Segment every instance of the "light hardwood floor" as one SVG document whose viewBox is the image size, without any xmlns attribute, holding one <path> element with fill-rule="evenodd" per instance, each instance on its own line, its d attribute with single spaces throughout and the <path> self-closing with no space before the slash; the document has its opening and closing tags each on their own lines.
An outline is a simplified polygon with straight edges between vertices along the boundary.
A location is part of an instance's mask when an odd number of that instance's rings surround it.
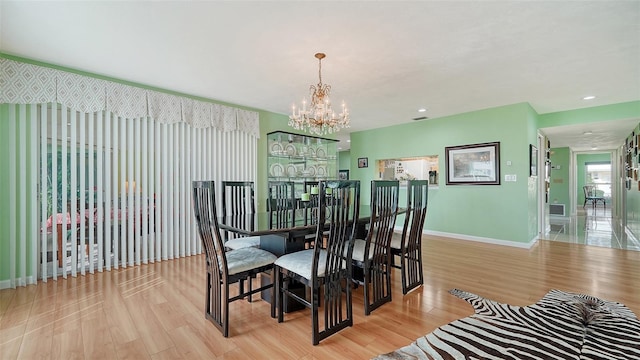
<svg viewBox="0 0 640 360">
<path fill-rule="evenodd" d="M 362 288 L 356 289 L 354 297 L 354 325 L 325 340 L 315 347 L 311 345 L 311 327 L 308 309 L 286 315 L 284 324 L 270 318 L 268 304 L 263 301 L 238 301 L 231 304 L 230 338 L 225 338 L 204 316 L 204 259 L 203 255 L 118 270 L 0 291 L 0 359 L 7 359 L 347 359 L 367 359 L 408 344 L 439 326 L 472 313 L 472 306 L 448 293 L 448 289 L 459 288 L 502 302 L 523 306 L 536 302 L 551 288 L 588 294 L 623 303 L 640 316 L 640 252 L 541 240 L 530 250 L 430 236 L 424 236 L 425 285 L 403 297 L 400 289 L 399 274 L 395 269 L 393 301 L 376 310 L 369 316 L 363 316 Z"/>
</svg>

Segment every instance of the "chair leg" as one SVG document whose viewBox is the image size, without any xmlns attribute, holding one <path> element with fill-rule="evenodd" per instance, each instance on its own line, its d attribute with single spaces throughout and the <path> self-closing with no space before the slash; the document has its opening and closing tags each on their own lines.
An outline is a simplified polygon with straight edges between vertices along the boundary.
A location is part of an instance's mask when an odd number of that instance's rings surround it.
<svg viewBox="0 0 640 360">
<path fill-rule="evenodd" d="M 371 311 L 370 308 L 369 304 L 370 302 L 369 298 L 370 286 L 371 278 L 370 273 L 370 269 L 365 265 L 363 270 L 364 274 L 363 273 L 364 281 L 364 286 L 363 290 L 364 294 L 364 309 L 365 315 L 369 315 Z"/>
<path fill-rule="evenodd" d="M 224 313 L 222 318 L 224 323 L 223 326 L 223 336 L 228 338 L 229 334 L 229 286 L 225 281 L 224 288 L 225 288 L 224 292 L 224 300 L 223 298 L 224 303 L 223 305 Z"/>
<path fill-rule="evenodd" d="M 276 310 L 276 304 L 277 294 L 276 290 L 280 289 L 276 286 L 276 270 L 274 267 L 271 272 L 271 276 L 270 274 L 272 286 L 270 292 L 271 290 L 271 318 L 275 318 L 276 316 L 275 312 Z"/>
<path fill-rule="evenodd" d="M 276 293 L 276 303 L 278 315 L 278 322 L 280 323 L 284 321 L 283 316 L 284 310 L 283 312 L 284 297 L 282 289 L 283 285 L 284 287 L 282 275 L 280 268 L 274 266 L 275 277 L 276 277 L 274 286 L 277 286 Z"/>
<path fill-rule="evenodd" d="M 315 283 L 313 286 L 312 295 L 311 312 L 312 310 L 312 343 L 314 346 L 319 344 L 320 339 L 319 338 L 319 321 L 318 317 L 319 305 L 319 295 L 320 289 L 315 287 Z M 330 311 L 327 304 L 327 309 L 324 311 Z"/>
</svg>

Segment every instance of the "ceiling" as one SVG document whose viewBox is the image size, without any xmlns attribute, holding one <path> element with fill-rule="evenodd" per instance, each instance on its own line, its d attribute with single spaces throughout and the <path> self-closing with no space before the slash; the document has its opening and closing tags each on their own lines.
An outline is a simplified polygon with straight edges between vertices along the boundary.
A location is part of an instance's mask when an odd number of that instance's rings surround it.
<svg viewBox="0 0 640 360">
<path fill-rule="evenodd" d="M 46 2 L 1 0 L 0 5 L 0 52 L 212 99 L 287 114 L 293 103 L 308 95 L 308 86 L 318 82 L 318 64 L 313 54 L 324 51 L 322 81 L 332 86 L 333 103 L 347 102 L 351 112 L 351 128 L 340 132 L 341 146 L 348 149 L 348 132 L 406 123 L 419 116 L 432 118 L 528 101 L 539 114 L 629 101 L 640 100 L 640 1 L 373 1 L 206 1 Z M 581 126 L 546 129 L 553 146 L 604 147 L 619 145 L 639 119 L 617 126 L 591 124 L 592 138 L 585 142 Z M 587 94 L 597 96 L 591 101 L 582 100 Z"/>
</svg>

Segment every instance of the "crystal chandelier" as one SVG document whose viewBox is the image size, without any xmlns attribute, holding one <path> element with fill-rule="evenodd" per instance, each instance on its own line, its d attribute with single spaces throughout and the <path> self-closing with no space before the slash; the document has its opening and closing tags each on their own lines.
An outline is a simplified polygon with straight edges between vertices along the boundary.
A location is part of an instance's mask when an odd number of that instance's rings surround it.
<svg viewBox="0 0 640 360">
<path fill-rule="evenodd" d="M 322 135 L 329 134 L 339 131 L 340 129 L 349 127 L 349 113 L 345 103 L 342 104 L 342 112 L 336 115 L 331 106 L 330 94 L 331 86 L 327 84 L 322 84 L 321 67 L 321 60 L 327 56 L 323 53 L 316 53 L 315 56 L 319 61 L 319 84 L 310 86 L 311 103 L 308 109 L 306 99 L 303 100 L 301 107 L 296 109 L 295 105 L 292 106 L 292 113 L 289 117 L 289 125 L 297 130 L 307 131 L 312 134 Z"/>
</svg>

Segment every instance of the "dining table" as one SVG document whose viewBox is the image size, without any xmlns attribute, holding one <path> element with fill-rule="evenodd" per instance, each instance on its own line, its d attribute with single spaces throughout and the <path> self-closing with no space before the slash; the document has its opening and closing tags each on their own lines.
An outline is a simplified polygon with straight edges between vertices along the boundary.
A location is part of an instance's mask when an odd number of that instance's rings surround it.
<svg viewBox="0 0 640 360">
<path fill-rule="evenodd" d="M 292 210 L 295 214 L 292 221 L 286 226 L 275 226 L 272 220 L 271 212 L 267 211 L 259 211 L 254 213 L 234 214 L 218 217 L 219 229 L 232 232 L 242 235 L 249 236 L 275 234 L 285 234 L 296 232 L 312 231 L 316 229 L 316 224 L 303 214 L 311 209 L 300 208 Z M 362 231 L 371 219 L 371 209 L 370 205 L 360 205 L 356 231 L 356 238 L 359 230 Z M 398 208 L 398 215 L 402 214 L 406 212 L 406 208 Z"/>
<path fill-rule="evenodd" d="M 305 249 L 306 238 L 309 234 L 313 234 L 317 229 L 317 225 L 307 215 L 311 208 L 308 203 L 298 208 L 290 211 L 294 212 L 294 216 L 287 226 L 275 226 L 272 220 L 272 213 L 268 211 L 260 211 L 253 213 L 227 215 L 218 217 L 218 225 L 221 230 L 228 231 L 247 236 L 270 235 L 282 235 L 280 236 L 261 237 L 260 248 L 270 252 L 277 256 Z M 366 205 L 360 205 L 358 219 L 356 224 L 355 237 L 363 239 L 366 235 L 366 226 L 371 220 L 371 205 Z M 305 307 L 296 302 L 292 301 L 284 305 L 284 312 L 296 311 Z M 298 288 L 294 285 L 290 285 L 292 292 L 301 292 L 297 295 L 304 296 L 304 285 Z M 261 295 L 262 299 L 270 302 L 270 291 L 263 291 Z M 267 285 L 271 281 L 270 277 L 261 277 L 261 286 Z M 406 208 L 398 208 L 398 215 L 406 212 Z"/>
</svg>

